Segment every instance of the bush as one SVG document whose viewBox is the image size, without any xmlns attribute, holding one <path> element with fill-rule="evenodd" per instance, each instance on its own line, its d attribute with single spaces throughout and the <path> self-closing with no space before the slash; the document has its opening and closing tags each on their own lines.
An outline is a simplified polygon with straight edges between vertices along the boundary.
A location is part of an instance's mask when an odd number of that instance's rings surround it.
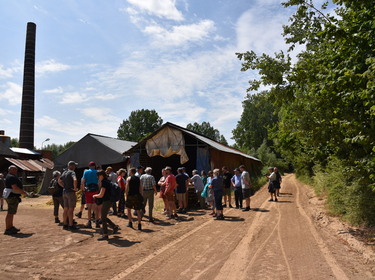
<svg viewBox="0 0 375 280">
<path fill-rule="evenodd" d="M 327 205 L 330 212 L 332 214 L 341 216 L 343 219 L 355 225 L 375 225 L 375 193 L 369 185 L 364 184 L 358 179 L 352 179 L 354 178 L 351 174 L 350 168 L 347 168 L 343 162 L 337 159 L 333 159 L 328 163 L 327 168 L 316 167 L 314 170 L 315 174 L 313 177 L 313 186 L 317 193 L 318 194 L 327 197 Z"/>
</svg>

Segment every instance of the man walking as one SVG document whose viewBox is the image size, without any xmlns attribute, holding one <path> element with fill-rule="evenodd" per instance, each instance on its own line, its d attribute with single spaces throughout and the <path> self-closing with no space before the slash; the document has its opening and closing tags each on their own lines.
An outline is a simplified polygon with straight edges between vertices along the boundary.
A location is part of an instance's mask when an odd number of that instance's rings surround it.
<svg viewBox="0 0 375 280">
<path fill-rule="evenodd" d="M 18 206 L 21 201 L 20 194 L 28 195 L 23 189 L 22 183 L 17 176 L 17 166 L 11 165 L 8 169 L 8 173 L 5 180 L 5 189 L 4 193 L 7 193 L 4 197 L 8 205 L 7 214 L 5 220 L 6 228 L 4 234 L 9 235 L 17 234 L 20 230 L 13 225 L 14 216 L 17 212 Z"/>
<path fill-rule="evenodd" d="M 152 171 L 152 167 L 147 167 L 145 170 L 145 174 L 142 174 L 140 178 L 141 186 L 143 190 L 143 198 L 144 202 L 143 207 L 143 213 L 145 213 L 145 209 L 147 202 L 148 204 L 149 216 L 149 221 L 152 222 L 154 221 L 153 216 L 154 198 L 157 194 L 156 183 L 155 179 L 153 175 L 151 175 Z"/>
<path fill-rule="evenodd" d="M 252 194 L 251 184 L 249 172 L 247 172 L 245 166 L 243 165 L 242 164 L 239 168 L 241 172 L 241 183 L 243 195 L 243 197 L 245 200 L 245 202 L 246 208 L 241 211 L 250 211 L 250 198 Z"/>
<path fill-rule="evenodd" d="M 73 214 L 76 204 L 77 180 L 75 171 L 77 164 L 73 161 L 68 161 L 68 169 L 64 171 L 58 181 L 60 185 L 64 187 L 63 194 L 64 207 L 63 218 L 63 229 L 70 230 L 75 230 L 78 228 L 74 225 Z"/>
</svg>

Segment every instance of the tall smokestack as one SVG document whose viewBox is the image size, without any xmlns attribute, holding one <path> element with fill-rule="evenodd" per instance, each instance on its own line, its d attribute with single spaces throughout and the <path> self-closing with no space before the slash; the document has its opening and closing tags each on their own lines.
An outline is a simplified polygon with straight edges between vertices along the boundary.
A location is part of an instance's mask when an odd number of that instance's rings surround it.
<svg viewBox="0 0 375 280">
<path fill-rule="evenodd" d="M 22 148 L 34 149 L 34 115 L 35 93 L 35 52 L 36 30 L 36 24 L 28 21 L 27 26 L 26 40 L 25 51 L 24 70 L 23 83 L 22 102 L 21 113 L 20 130 L 19 145 Z"/>
</svg>

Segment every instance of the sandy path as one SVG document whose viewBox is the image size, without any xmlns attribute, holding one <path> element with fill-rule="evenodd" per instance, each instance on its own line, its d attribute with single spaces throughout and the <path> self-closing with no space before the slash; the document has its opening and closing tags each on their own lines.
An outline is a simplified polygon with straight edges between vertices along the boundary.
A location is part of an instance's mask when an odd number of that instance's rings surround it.
<svg viewBox="0 0 375 280">
<path fill-rule="evenodd" d="M 160 213 L 156 213 L 157 220 L 155 224 L 144 222 L 142 233 L 125 227 L 126 221 L 116 217 L 110 217 L 123 228 L 120 233 L 112 237 L 109 242 L 98 242 L 99 231 L 92 229 L 81 229 L 75 233 L 64 231 L 52 222 L 51 207 L 39 207 L 46 204 L 28 202 L 21 206 L 16 218 L 16 225 L 21 227 L 23 234 L 17 238 L 3 235 L 0 241 L 0 258 L 8 261 L 0 263 L 0 279 L 132 279 L 218 279 L 375 279 L 374 263 L 357 252 L 331 228 L 322 226 L 313 219 L 317 206 L 313 202 L 311 189 L 297 181 L 293 174 L 283 177 L 282 194 L 278 203 L 268 201 L 268 194 L 265 187 L 252 198 L 251 206 L 253 210 L 248 212 L 232 209 L 225 209 L 226 221 L 215 221 L 206 213 L 210 211 L 192 211 L 187 215 L 182 215 L 181 221 L 167 221 Z M 0 219 L 3 220 L 5 212 L 0 212 Z M 80 219 L 79 223 L 83 224 L 86 220 Z"/>
</svg>

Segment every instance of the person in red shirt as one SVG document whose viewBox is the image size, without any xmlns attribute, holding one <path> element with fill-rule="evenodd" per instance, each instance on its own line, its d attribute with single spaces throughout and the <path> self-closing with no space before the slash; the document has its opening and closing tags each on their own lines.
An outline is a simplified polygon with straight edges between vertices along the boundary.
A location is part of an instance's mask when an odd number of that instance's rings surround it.
<svg viewBox="0 0 375 280">
<path fill-rule="evenodd" d="M 167 213 L 168 218 L 167 219 L 179 218 L 176 212 L 175 195 L 174 190 L 176 187 L 176 179 L 175 177 L 172 173 L 172 171 L 171 167 L 167 166 L 168 167 L 165 167 L 166 176 L 167 176 L 165 183 L 165 191 L 164 193 L 167 199 L 168 203 L 168 215 Z"/>
</svg>

